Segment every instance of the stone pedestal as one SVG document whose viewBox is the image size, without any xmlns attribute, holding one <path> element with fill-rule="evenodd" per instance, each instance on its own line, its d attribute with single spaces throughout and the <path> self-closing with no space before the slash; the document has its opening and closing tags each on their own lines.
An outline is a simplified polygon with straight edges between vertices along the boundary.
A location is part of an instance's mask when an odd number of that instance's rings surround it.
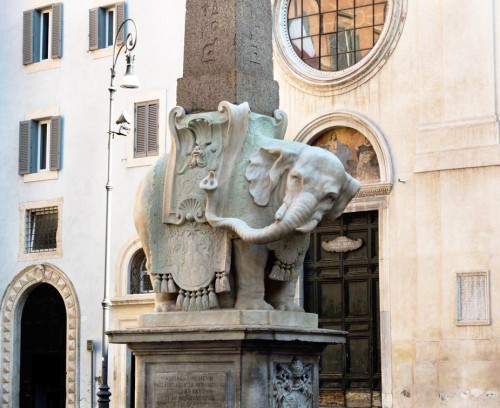
<svg viewBox="0 0 500 408">
<path fill-rule="evenodd" d="M 309 408 L 318 407 L 318 364 L 321 353 L 326 345 L 345 342 L 345 332 L 317 329 L 317 315 L 303 313 L 225 310 L 220 311 L 161 313 L 142 315 L 137 328 L 110 332 L 110 342 L 128 344 L 136 356 L 136 406 L 146 408 L 277 408 L 286 407 Z"/>
</svg>

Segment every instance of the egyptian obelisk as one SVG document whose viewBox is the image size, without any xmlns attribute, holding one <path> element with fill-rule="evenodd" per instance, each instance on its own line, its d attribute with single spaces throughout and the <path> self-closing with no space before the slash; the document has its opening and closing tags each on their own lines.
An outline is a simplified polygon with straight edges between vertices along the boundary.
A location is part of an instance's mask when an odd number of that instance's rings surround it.
<svg viewBox="0 0 500 408">
<path fill-rule="evenodd" d="M 216 111 L 220 101 L 227 101 L 237 105 L 248 101 L 251 111 L 270 116 L 279 106 L 279 85 L 273 78 L 272 21 L 271 1 L 264 0 L 187 0 L 185 30 L 185 44 L 183 78 L 178 80 L 177 97 L 177 105 L 182 106 L 188 113 L 204 111 Z"/>
</svg>

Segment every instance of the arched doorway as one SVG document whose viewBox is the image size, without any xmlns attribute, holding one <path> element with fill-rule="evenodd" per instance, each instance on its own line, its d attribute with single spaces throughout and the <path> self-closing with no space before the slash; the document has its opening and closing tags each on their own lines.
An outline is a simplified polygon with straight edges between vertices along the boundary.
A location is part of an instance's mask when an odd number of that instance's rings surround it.
<svg viewBox="0 0 500 408">
<path fill-rule="evenodd" d="M 46 283 L 42 283 L 33 289 L 26 300 L 22 313 L 21 324 L 20 383 L 20 408 L 56 408 L 65 407 L 66 393 L 66 329 L 67 325 L 66 308 L 63 300 L 57 289 Z"/>
<path fill-rule="evenodd" d="M 22 342 L 21 337 L 23 312 L 27 301 L 37 288 L 42 284 L 47 284 L 55 289 L 64 304 L 66 318 L 65 337 L 64 343 L 65 347 L 65 365 L 64 369 L 65 377 L 65 408 L 75 408 L 80 405 L 78 396 L 79 370 L 79 319 L 80 315 L 78 300 L 72 283 L 62 271 L 53 265 L 49 264 L 37 264 L 26 267 L 15 276 L 7 288 L 0 307 L 0 316 L 2 323 L 2 332 L 0 353 L 2 368 L 1 372 L 0 403 L 1 408 L 16 408 L 20 406 L 21 386 L 21 354 Z"/>
<path fill-rule="evenodd" d="M 381 133 L 370 121 L 354 113 L 336 112 L 320 117 L 305 127 L 299 134 L 297 140 L 328 150 L 339 158 L 349 174 L 361 181 L 362 187 L 343 215 L 335 221 L 325 219 L 312 234 L 310 247 L 304 265 L 303 288 L 304 306 L 307 311 L 319 314 L 319 327 L 349 331 L 346 345 L 328 346 L 322 356 L 320 378 L 320 407 L 379 407 L 383 405 L 384 394 L 391 392 L 390 371 L 390 346 L 385 348 L 390 331 L 390 313 L 388 309 L 387 272 L 379 260 L 383 260 L 386 255 L 382 240 L 387 223 L 388 196 L 392 188 L 392 168 L 389 150 Z"/>
</svg>

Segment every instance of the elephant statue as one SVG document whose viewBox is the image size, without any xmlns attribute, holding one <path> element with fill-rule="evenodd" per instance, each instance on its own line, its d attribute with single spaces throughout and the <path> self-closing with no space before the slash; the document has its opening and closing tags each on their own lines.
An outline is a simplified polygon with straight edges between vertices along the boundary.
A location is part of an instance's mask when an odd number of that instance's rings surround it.
<svg viewBox="0 0 500 408">
<path fill-rule="evenodd" d="M 303 311 L 294 301 L 296 285 L 309 244 L 310 234 L 326 214 L 332 219 L 339 217 L 360 187 L 360 183 L 349 175 L 335 155 L 324 149 L 282 139 L 286 125 L 286 116 L 278 110 L 273 118 L 251 113 L 246 103 L 238 106 L 223 102 L 218 112 L 186 115 L 181 108 L 174 108 L 170 116 L 173 145 L 172 153 L 159 159 L 142 181 L 137 193 L 134 220 L 145 251 L 156 294 L 155 311 L 187 310 L 194 311 L 220 307 L 232 307 L 242 310 L 268 310 Z"/>
</svg>

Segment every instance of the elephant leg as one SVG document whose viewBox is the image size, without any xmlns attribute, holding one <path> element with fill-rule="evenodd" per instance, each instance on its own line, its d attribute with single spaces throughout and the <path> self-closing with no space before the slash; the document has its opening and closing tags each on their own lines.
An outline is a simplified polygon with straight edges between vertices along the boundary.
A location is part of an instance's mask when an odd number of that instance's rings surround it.
<svg viewBox="0 0 500 408">
<path fill-rule="evenodd" d="M 233 251 L 236 273 L 236 299 L 235 308 L 241 310 L 271 310 L 274 308 L 264 300 L 265 291 L 264 280 L 264 271 L 268 255 L 268 251 L 265 246 L 248 244 L 239 239 L 233 240 Z"/>
<path fill-rule="evenodd" d="M 167 312 L 176 311 L 176 304 L 177 294 L 167 293 L 155 293 L 155 307 L 154 312 Z"/>
<path fill-rule="evenodd" d="M 292 279 L 289 281 L 280 281 L 268 280 L 269 294 L 268 299 L 271 304 L 276 310 L 291 311 L 304 312 L 303 308 L 294 302 L 297 284 L 300 273 L 302 269 L 305 256 L 305 253 L 299 255 L 292 273 Z"/>
</svg>

